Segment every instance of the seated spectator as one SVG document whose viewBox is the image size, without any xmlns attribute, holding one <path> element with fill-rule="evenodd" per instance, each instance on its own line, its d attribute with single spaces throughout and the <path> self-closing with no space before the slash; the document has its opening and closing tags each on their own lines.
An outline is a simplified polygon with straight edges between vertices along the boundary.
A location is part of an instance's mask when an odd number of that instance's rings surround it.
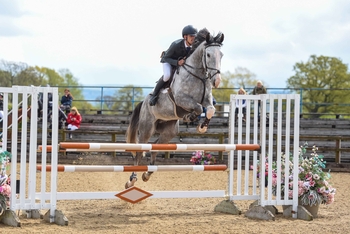
<svg viewBox="0 0 350 234">
<path fill-rule="evenodd" d="M 76 107 L 72 107 L 70 113 L 68 114 L 67 121 L 68 125 L 67 129 L 72 131 L 76 130 L 80 128 L 80 124 L 82 120 L 82 118 Z M 71 139 L 72 139 L 72 135 L 70 132 L 69 137 Z"/>
<path fill-rule="evenodd" d="M 61 98 L 61 110 L 65 110 L 67 115 L 68 114 L 69 114 L 73 99 L 73 96 L 71 94 L 69 89 L 65 89 L 64 91 L 64 95 Z"/>
<path fill-rule="evenodd" d="M 241 100 L 240 99 L 236 99 L 235 102 L 236 107 L 235 112 L 235 119 L 237 120 L 238 118 L 239 108 L 242 108 L 243 118 L 244 123 L 246 119 L 246 106 L 247 104 L 245 99 Z M 246 91 L 242 88 L 240 88 L 238 92 L 238 95 L 246 95 Z M 241 101 L 241 105 L 240 103 Z"/>
</svg>

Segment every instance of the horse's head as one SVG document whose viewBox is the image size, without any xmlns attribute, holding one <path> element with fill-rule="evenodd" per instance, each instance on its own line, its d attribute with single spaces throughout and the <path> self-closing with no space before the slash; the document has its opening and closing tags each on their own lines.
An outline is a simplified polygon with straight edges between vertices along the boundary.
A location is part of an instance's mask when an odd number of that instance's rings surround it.
<svg viewBox="0 0 350 234">
<path fill-rule="evenodd" d="M 206 72 L 207 78 L 209 78 L 213 86 L 213 87 L 217 88 L 219 85 L 221 81 L 221 76 L 220 72 L 221 66 L 221 59 L 223 55 L 223 54 L 220 49 L 221 49 L 222 43 L 224 39 L 224 34 L 220 33 L 214 37 L 209 33 L 206 36 L 204 46 L 203 59 L 202 57 L 203 66 Z"/>
<path fill-rule="evenodd" d="M 204 72 L 206 79 L 210 79 L 210 83 L 211 83 L 213 87 L 217 88 L 221 81 L 221 76 L 220 72 L 221 66 L 221 59 L 224 54 L 220 51 L 224 38 L 224 34 L 220 32 L 216 36 L 212 36 L 208 30 L 205 28 L 199 31 L 197 35 L 196 40 L 192 47 L 192 53 L 191 57 L 195 57 L 193 63 L 193 64 L 197 64 L 201 63 L 202 64 L 201 68 Z"/>
</svg>

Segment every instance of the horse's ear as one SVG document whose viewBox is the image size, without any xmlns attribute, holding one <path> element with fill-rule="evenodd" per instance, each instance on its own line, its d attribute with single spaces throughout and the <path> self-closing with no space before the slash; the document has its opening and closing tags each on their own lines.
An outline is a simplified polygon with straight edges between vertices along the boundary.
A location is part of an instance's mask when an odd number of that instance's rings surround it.
<svg viewBox="0 0 350 234">
<path fill-rule="evenodd" d="M 220 38 L 220 45 L 224 40 L 224 35 L 223 32 Z"/>
<path fill-rule="evenodd" d="M 209 32 L 206 36 L 206 42 L 209 43 L 210 43 L 211 36 Z"/>
<path fill-rule="evenodd" d="M 222 44 L 222 43 L 224 39 L 224 34 L 220 32 L 214 39 L 215 42 Z"/>
</svg>

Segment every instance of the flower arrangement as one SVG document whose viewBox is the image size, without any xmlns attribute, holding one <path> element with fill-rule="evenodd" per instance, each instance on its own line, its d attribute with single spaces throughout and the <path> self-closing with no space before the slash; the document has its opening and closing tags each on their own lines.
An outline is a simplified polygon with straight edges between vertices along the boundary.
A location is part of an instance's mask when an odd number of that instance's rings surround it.
<svg viewBox="0 0 350 234">
<path fill-rule="evenodd" d="M 195 165 L 206 165 L 215 164 L 216 160 L 210 153 L 207 153 L 203 151 L 198 150 L 198 151 L 192 153 L 192 158 L 191 156 L 190 162 Z"/>
<path fill-rule="evenodd" d="M 9 207 L 9 201 L 11 192 L 11 188 L 10 183 L 11 183 L 10 178 L 6 173 L 6 170 L 10 163 L 11 156 L 12 156 L 10 152 L 4 151 L 0 147 L 0 215 L 2 214 L 7 207 Z"/>
<path fill-rule="evenodd" d="M 318 147 L 313 146 L 310 156 L 306 155 L 308 144 L 306 143 L 300 147 L 299 154 L 299 162 L 298 169 L 299 167 L 298 180 L 298 195 L 301 205 L 307 205 L 311 206 L 319 204 L 330 204 L 334 202 L 336 190 L 328 181 L 330 178 L 329 172 L 324 172 L 326 161 L 323 160 L 323 156 L 317 154 Z M 280 183 L 282 196 L 284 196 L 285 185 L 284 182 L 284 175 L 287 169 L 289 172 L 288 197 L 292 199 L 293 179 L 293 172 L 292 174 L 293 164 L 292 157 L 286 159 L 286 155 L 283 153 L 281 163 L 282 181 L 277 181 L 277 162 L 272 162 L 270 166 L 272 166 L 272 191 L 275 196 L 277 192 L 277 184 Z M 285 168 L 285 160 L 290 160 L 289 161 L 289 168 Z M 265 173 L 267 173 L 268 167 L 268 163 L 266 160 L 266 169 Z M 260 171 L 258 166 L 258 175 L 260 175 Z"/>
</svg>

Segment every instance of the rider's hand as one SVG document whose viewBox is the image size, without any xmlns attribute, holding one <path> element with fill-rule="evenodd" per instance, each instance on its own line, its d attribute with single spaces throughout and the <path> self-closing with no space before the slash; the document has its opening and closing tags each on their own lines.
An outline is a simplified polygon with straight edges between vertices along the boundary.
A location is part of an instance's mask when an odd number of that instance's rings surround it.
<svg viewBox="0 0 350 234">
<path fill-rule="evenodd" d="M 178 65 L 181 66 L 185 63 L 185 59 L 182 59 L 178 60 Z"/>
</svg>

